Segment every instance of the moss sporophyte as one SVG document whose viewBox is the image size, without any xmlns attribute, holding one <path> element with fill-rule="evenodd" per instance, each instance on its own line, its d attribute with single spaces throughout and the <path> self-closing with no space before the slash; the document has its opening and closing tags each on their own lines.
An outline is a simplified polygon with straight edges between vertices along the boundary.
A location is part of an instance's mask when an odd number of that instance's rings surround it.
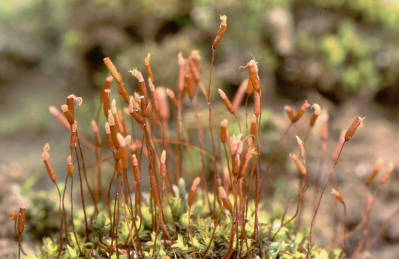
<svg viewBox="0 0 399 259">
<path fill-rule="evenodd" d="M 243 68 L 247 69 L 247 78 L 241 85 L 232 103 L 224 90 L 218 89 L 221 100 L 213 97 L 213 69 L 218 47 L 227 35 L 227 16 L 220 16 L 221 22 L 211 49 L 211 62 L 207 83 L 204 82 L 199 51 L 192 51 L 187 59 L 180 51 L 177 58 L 178 71 L 176 89 L 161 87 L 151 65 L 151 54 L 146 55 L 144 62 L 148 79 L 137 69 L 129 71 L 138 83 L 137 92 L 132 92 L 134 88 L 126 84 L 124 78 L 110 58 L 103 58 L 110 75 L 105 79 L 97 113 L 92 121 L 79 121 L 78 107 L 83 99 L 69 94 L 60 112 L 54 105 L 48 109 L 70 134 L 65 173 L 56 172 L 51 162 L 49 144 L 44 145 L 42 156 L 48 174 L 58 193 L 58 201 L 42 196 L 33 197 L 32 207 L 48 202 L 48 213 L 56 216 L 49 219 L 59 221 L 35 252 L 23 251 L 21 243 L 25 225 L 34 225 L 41 221 L 31 208 L 26 208 L 30 221 L 25 221 L 25 206 L 21 206 L 19 213 L 12 216 L 20 251 L 27 254 L 26 258 L 202 258 L 318 258 L 346 258 L 346 240 L 355 233 L 344 231 L 334 239 L 330 248 L 324 249 L 314 244 L 312 236 L 320 205 L 325 201 L 324 192 L 332 187 L 332 195 L 344 209 L 344 220 L 336 226 L 345 228 L 347 206 L 336 181 L 336 169 L 345 146 L 355 137 L 363 121 L 361 117 L 357 118 L 338 142 L 327 181 L 321 186 L 311 180 L 306 145 L 307 138 L 316 124 L 320 123 L 322 128 L 320 136 L 323 148 L 320 154 L 324 162 L 328 156 L 328 114 L 326 110 L 305 100 L 296 113 L 292 106 L 285 106 L 288 124 L 275 146 L 280 145 L 284 139 L 295 137 L 298 149 L 289 154 L 298 172 L 299 186 L 297 193 L 282 209 L 272 209 L 270 197 L 263 197 L 263 185 L 274 172 L 275 148 L 266 157 L 267 140 L 262 139 L 264 107 L 263 100 L 268 88 L 261 84 L 258 63 L 252 59 Z M 376 243 L 365 234 L 361 239 L 353 258 Z M 304 121 L 309 129 L 305 136 L 291 136 L 289 131 Z M 301 225 L 305 208 L 311 211 L 311 219 L 308 225 Z M 83 134 L 79 125 L 91 124 L 92 136 Z M 318 191 L 314 204 L 306 197 L 311 188 Z M 387 182 L 393 170 L 392 165 L 384 175 L 381 185 Z M 370 201 L 363 219 L 367 220 L 373 207 Z M 191 111 L 196 123 L 189 125 L 187 116 Z M 361 225 L 354 230 L 365 232 L 366 225 Z M 78 183 L 78 194 L 73 191 L 76 179 Z M 66 182 L 60 184 L 58 179 L 63 176 Z M 374 175 L 367 185 L 374 182 Z M 192 187 L 187 191 L 186 183 Z M 253 110 L 248 109 L 253 102 Z M 95 162 L 87 162 L 94 157 Z"/>
</svg>

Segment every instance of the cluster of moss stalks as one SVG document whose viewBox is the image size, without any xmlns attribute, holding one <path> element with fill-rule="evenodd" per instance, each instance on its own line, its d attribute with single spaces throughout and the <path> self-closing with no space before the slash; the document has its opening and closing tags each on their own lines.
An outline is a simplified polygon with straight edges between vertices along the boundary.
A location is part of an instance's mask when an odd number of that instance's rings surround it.
<svg viewBox="0 0 399 259">
<path fill-rule="evenodd" d="M 142 223 L 138 233 L 143 246 L 145 258 L 223 258 L 227 253 L 229 247 L 230 229 L 234 219 L 217 204 L 216 213 L 225 214 L 216 227 L 212 219 L 208 202 L 203 192 L 198 193 L 196 200 L 189 213 L 188 198 L 189 194 L 184 180 L 180 179 L 175 189 L 176 196 L 169 195 L 164 201 L 165 220 L 171 235 L 175 237 L 172 243 L 157 233 L 153 228 L 151 208 L 147 194 L 142 206 Z M 308 240 L 304 234 L 295 230 L 295 223 L 283 227 L 272 242 L 271 235 L 280 227 L 281 210 L 276 210 L 270 215 L 261 207 L 259 215 L 260 224 L 259 243 L 251 238 L 241 251 L 241 258 L 248 258 L 249 250 L 254 255 L 259 255 L 260 258 L 305 258 Z M 61 254 L 61 258 L 69 259 L 88 258 L 117 258 L 117 254 L 108 252 L 111 241 L 110 233 L 111 223 L 106 209 L 100 208 L 99 213 L 90 220 L 90 234 L 86 237 L 84 226 L 84 218 L 82 209 L 75 212 L 75 225 L 79 240 L 80 250 L 72 232 L 68 233 L 70 242 Z M 30 259 L 43 258 L 58 258 L 59 240 L 55 235 L 44 239 L 42 245 L 32 254 L 25 257 Z M 128 217 L 121 222 L 118 229 L 118 238 L 121 245 L 119 258 L 129 258 L 126 253 L 132 238 L 129 234 L 131 222 Z M 332 258 L 339 258 L 341 250 L 337 249 L 330 251 L 314 246 L 312 250 L 311 258 L 323 259 Z M 248 219 L 246 230 L 248 236 L 253 236 L 255 207 L 252 201 L 248 209 Z M 49 203 L 48 194 L 35 195 L 33 200 L 37 205 Z M 32 211 L 30 216 L 32 225 L 45 224 L 39 216 L 35 216 L 35 212 Z M 57 200 L 52 200 L 49 207 L 53 210 L 49 215 L 57 215 Z M 94 214 L 94 207 L 87 207 L 88 214 Z M 214 198 L 213 193 L 209 195 L 211 203 Z M 132 251 L 131 258 L 136 258 Z M 56 222 L 48 218 L 47 224 L 50 221 Z M 232 258 L 237 258 L 233 253 Z M 56 229 L 51 229 L 56 233 Z"/>
<path fill-rule="evenodd" d="M 212 77 L 216 51 L 227 29 L 227 17 L 222 15 L 218 32 L 212 45 L 212 56 L 208 84 L 203 84 L 199 53 L 194 51 L 186 58 L 178 54 L 179 78 L 176 92 L 159 86 L 152 69 L 149 54 L 144 61 L 149 81 L 136 68 L 129 72 L 138 82 L 138 92 L 130 95 L 124 79 L 109 57 L 103 60 L 111 75 L 105 82 L 97 115 L 91 123 L 94 139 L 82 135 L 78 126 L 77 105 L 82 104 L 82 98 L 70 94 L 60 111 L 54 107 L 50 107 L 50 112 L 68 129 L 70 154 L 66 160 L 65 184 L 60 183 L 50 155 L 50 144 L 43 147 L 42 157 L 46 170 L 58 193 L 58 225 L 56 235 L 46 238 L 36 254 L 28 258 L 139 258 L 244 258 L 341 258 L 346 255 L 339 249 L 322 250 L 313 244 L 312 236 L 317 214 L 325 192 L 330 183 L 338 189 L 335 181 L 336 167 L 345 144 L 349 142 L 363 122 L 363 118 L 356 118 L 339 141 L 333 157 L 333 165 L 327 181 L 323 184 L 315 206 L 311 206 L 312 218 L 308 231 L 302 233 L 295 220 L 302 217 L 306 193 L 311 185 L 305 145 L 307 135 L 302 138 L 296 137 L 299 152 L 289 154 L 299 173 L 299 184 L 298 193 L 286 207 L 284 211 L 268 213 L 262 207 L 262 186 L 271 172 L 274 155 L 264 161 L 261 132 L 263 90 L 259 76 L 257 63 L 252 59 L 247 63 L 248 79 L 242 83 L 233 101 L 219 88 L 219 94 L 225 108 L 225 116 L 216 132 L 213 120 L 218 118 L 212 108 Z M 312 106 L 308 135 L 321 114 L 321 106 L 305 101 L 298 111 L 289 106 L 285 107 L 290 123 L 280 139 L 287 137 L 291 128 L 305 117 Z M 16 231 L 20 251 L 24 252 L 21 245 L 25 222 L 25 207 L 21 206 L 20 212 L 12 216 L 16 224 Z M 188 192 L 182 176 L 192 173 L 195 164 L 187 161 L 196 161 L 200 175 L 194 179 Z M 183 115 L 187 107 L 194 113 L 196 134 L 187 130 L 187 122 Z M 346 199 L 334 188 L 332 194 L 344 209 L 346 220 Z M 201 122 L 200 107 L 207 107 L 208 129 Z M 111 98 L 114 79 L 122 104 Z M 142 191 L 142 179 L 149 179 L 149 193 Z M 94 163 L 88 164 L 87 150 L 93 151 Z M 104 124 L 105 135 L 99 126 L 102 113 L 106 120 Z M 35 226 L 35 215 L 31 214 L 26 224 Z M 113 171 L 112 177 L 106 177 L 105 164 Z M 73 190 L 76 178 L 75 188 L 79 189 L 79 203 Z M 296 207 L 294 216 L 288 217 L 287 212 Z M 249 100 L 253 101 L 253 111 L 248 110 Z M 334 247 L 346 241 L 345 231 L 342 239 Z M 230 119 L 235 127 L 235 134 L 226 117 Z M 323 142 L 328 142 L 328 134 L 324 132 Z M 363 244 L 357 253 L 362 252 Z"/>
</svg>

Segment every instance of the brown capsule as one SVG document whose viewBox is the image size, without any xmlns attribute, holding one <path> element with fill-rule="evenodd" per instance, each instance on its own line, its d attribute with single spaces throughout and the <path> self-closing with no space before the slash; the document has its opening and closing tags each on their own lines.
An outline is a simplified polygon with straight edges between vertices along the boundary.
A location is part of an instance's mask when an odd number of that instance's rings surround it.
<svg viewBox="0 0 399 259">
<path fill-rule="evenodd" d="M 192 55 L 191 54 L 187 61 L 189 70 L 190 70 L 193 80 L 196 83 L 194 84 L 199 84 L 201 80 L 201 76 L 199 71 L 199 67 L 198 69 L 197 64 Z"/>
<path fill-rule="evenodd" d="M 146 100 L 145 96 L 140 96 L 140 107 L 141 115 L 145 116 L 143 117 L 149 117 L 147 116 L 151 113 L 152 109 L 152 105 L 148 102 L 150 101 Z"/>
<path fill-rule="evenodd" d="M 233 100 L 233 104 L 234 110 L 238 110 L 244 98 L 245 94 L 247 90 L 248 82 L 248 81 L 246 78 L 240 85 L 238 90 L 235 95 Z"/>
<path fill-rule="evenodd" d="M 103 104 L 103 109 L 105 117 L 108 118 L 108 113 L 111 108 L 110 95 L 111 97 L 111 90 L 109 89 L 104 89 L 102 93 L 101 99 Z"/>
<path fill-rule="evenodd" d="M 221 142 L 223 143 L 227 143 L 229 139 L 228 121 L 227 119 L 226 119 L 225 119 L 220 123 L 221 131 Z"/>
<path fill-rule="evenodd" d="M 321 109 L 319 105 L 316 103 L 315 102 L 312 106 L 313 113 L 310 119 L 310 120 L 309 124 L 312 129 L 316 123 L 317 120 L 321 113 Z"/>
<path fill-rule="evenodd" d="M 369 186 L 372 185 L 375 179 L 381 170 L 381 169 L 383 165 L 383 163 L 381 159 L 378 159 L 375 164 L 374 169 L 372 173 L 368 178 L 365 184 L 367 185 L 365 186 Z"/>
<path fill-rule="evenodd" d="M 148 78 L 148 83 L 150 91 L 152 95 L 152 104 L 154 109 L 158 114 L 159 112 L 159 99 L 158 94 L 156 90 L 155 86 L 151 78 Z"/>
<path fill-rule="evenodd" d="M 233 213 L 233 207 L 223 187 L 221 186 L 219 186 L 218 189 L 219 196 L 222 202 L 223 207 L 232 213 Z"/>
<path fill-rule="evenodd" d="M 113 98 L 111 104 L 111 108 L 110 110 L 113 116 L 113 119 L 116 120 L 115 115 L 116 115 L 118 111 L 117 112 L 116 100 L 114 99 Z M 109 118 L 108 120 L 110 120 Z"/>
<path fill-rule="evenodd" d="M 68 121 L 69 124 L 72 125 L 74 121 L 73 116 L 68 107 L 66 104 L 62 104 L 64 105 L 61 105 L 61 110 L 62 110 L 65 117 Z"/>
<path fill-rule="evenodd" d="M 70 95 L 66 97 L 66 103 L 70 112 L 72 116 L 73 120 L 75 120 L 75 101 L 79 106 L 83 103 L 83 99 L 82 97 L 78 97 L 73 94 Z"/>
<path fill-rule="evenodd" d="M 178 55 L 179 74 L 178 79 L 178 89 L 180 93 L 181 94 L 182 94 L 185 88 L 185 81 L 186 65 L 186 61 L 183 56 L 181 52 L 179 52 Z"/>
<path fill-rule="evenodd" d="M 223 90 L 219 89 L 218 90 L 219 94 L 224 103 L 225 106 L 228 111 L 234 115 L 235 114 L 235 110 L 232 104 L 227 96 L 224 92 Z"/>
<path fill-rule="evenodd" d="M 120 147 L 117 137 L 118 131 L 114 117 L 112 113 L 113 112 L 109 112 L 108 122 L 109 124 L 111 135 L 112 139 L 114 144 L 117 149 Z"/>
<path fill-rule="evenodd" d="M 238 153 L 234 154 L 232 154 L 231 158 L 232 168 L 232 172 L 234 176 L 238 176 L 240 171 L 241 165 L 241 155 Z"/>
<path fill-rule="evenodd" d="M 109 57 L 105 57 L 103 60 L 103 61 L 107 67 L 110 72 L 112 76 L 116 81 L 118 84 L 122 84 L 123 82 L 122 76 L 120 74 L 117 70 L 115 66 Z"/>
<path fill-rule="evenodd" d="M 201 57 L 198 50 L 192 50 L 190 54 L 190 67 L 192 67 L 192 72 L 197 84 L 201 82 L 201 66 L 200 61 L 201 63 Z"/>
<path fill-rule="evenodd" d="M 66 99 L 66 103 L 69 111 L 70 111 L 72 118 L 72 124 L 75 119 L 75 110 L 74 105 L 75 99 L 76 97 L 72 94 L 73 95 L 69 95 Z"/>
<path fill-rule="evenodd" d="M 295 116 L 292 120 L 293 124 L 294 123 L 300 120 L 301 117 L 303 116 L 307 109 L 311 106 L 306 99 L 305 102 L 304 102 Z"/>
<path fill-rule="evenodd" d="M 119 133 L 117 133 L 117 139 L 119 146 L 119 155 L 118 153 L 119 158 L 122 162 L 122 167 L 125 171 L 128 167 L 128 153 L 127 149 L 128 141 Z"/>
<path fill-rule="evenodd" d="M 57 176 L 53 166 L 51 162 L 51 158 L 49 152 L 50 148 L 49 144 L 47 144 L 43 147 L 42 158 L 48 174 L 52 182 L 56 183 L 57 181 Z"/>
<path fill-rule="evenodd" d="M 220 15 L 220 21 L 221 21 L 219 29 L 215 39 L 211 48 L 215 50 L 219 45 L 221 40 L 222 39 L 224 34 L 227 29 L 227 17 L 226 15 L 222 15 L 221 17 Z"/>
<path fill-rule="evenodd" d="M 331 192 L 331 193 L 337 200 L 339 202 L 344 205 L 345 205 L 345 201 L 343 196 L 335 189 L 333 188 Z"/>
<path fill-rule="evenodd" d="M 189 97 L 191 100 L 195 97 L 196 93 L 196 88 L 195 83 L 193 79 L 193 77 L 191 73 L 186 73 L 185 76 L 185 84 L 187 88 L 187 90 Z"/>
<path fill-rule="evenodd" d="M 144 125 L 145 123 L 145 118 L 143 117 L 138 109 L 132 109 L 134 108 L 130 109 L 129 113 L 133 119 L 139 123 L 139 124 Z"/>
<path fill-rule="evenodd" d="M 115 152 L 116 148 L 115 146 L 111 135 L 111 131 L 110 126 L 108 122 L 106 122 L 105 125 L 105 130 L 107 137 L 109 147 L 112 152 Z"/>
<path fill-rule="evenodd" d="M 148 97 L 147 87 L 144 79 L 141 72 L 136 69 L 132 69 L 134 70 L 129 71 L 138 81 L 139 83 L 140 95 L 145 97 L 145 99 L 144 99 L 147 105 L 147 103 L 149 98 Z"/>
<path fill-rule="evenodd" d="M 112 76 L 108 76 L 105 81 L 103 85 L 103 91 L 107 89 L 111 89 L 112 85 L 113 76 L 112 78 Z"/>
<path fill-rule="evenodd" d="M 380 184 L 383 185 L 387 183 L 391 176 L 395 168 L 395 167 L 394 163 L 391 162 L 388 167 L 388 168 L 385 172 L 381 179 Z"/>
<path fill-rule="evenodd" d="M 289 154 L 290 159 L 294 162 L 299 172 L 304 176 L 308 175 L 307 174 L 307 170 L 303 163 L 299 159 L 295 154 L 291 153 L 292 154 Z"/>
<path fill-rule="evenodd" d="M 141 182 L 141 173 L 138 160 L 136 154 L 132 154 L 132 162 L 133 168 L 134 178 L 136 182 Z"/>
<path fill-rule="evenodd" d="M 188 203 L 190 207 L 194 204 L 196 197 L 196 192 L 197 194 L 198 187 L 200 183 L 200 177 L 196 177 L 193 182 L 191 187 L 188 199 Z"/>
<path fill-rule="evenodd" d="M 20 208 L 19 207 L 19 212 L 17 218 L 17 235 L 20 236 L 24 231 L 26 220 L 26 209 L 24 205 L 22 204 Z"/>
<path fill-rule="evenodd" d="M 151 55 L 149 52 L 144 60 L 144 62 L 146 69 L 147 73 L 150 78 L 152 82 L 155 82 L 155 79 L 152 69 L 150 61 L 151 63 Z"/>
<path fill-rule="evenodd" d="M 173 90 L 172 90 L 168 88 L 166 88 L 166 93 L 170 100 L 171 98 L 172 102 L 176 109 L 179 109 L 180 106 L 178 101 Z"/>
<path fill-rule="evenodd" d="M 357 117 L 352 123 L 350 127 L 348 129 L 345 134 L 345 140 L 346 142 L 350 141 L 355 134 L 358 129 L 363 126 L 364 117 Z"/>
<path fill-rule="evenodd" d="M 69 176 L 73 177 L 74 175 L 75 170 L 74 167 L 72 157 L 73 156 L 69 155 L 68 156 L 66 160 L 68 172 Z"/>
<path fill-rule="evenodd" d="M 294 122 L 295 114 L 291 106 L 287 105 L 285 106 L 284 107 L 284 108 L 286 112 L 287 115 L 292 123 Z"/>
<path fill-rule="evenodd" d="M 118 110 L 116 105 L 116 101 L 117 100 L 113 99 L 111 105 L 111 111 L 116 124 L 115 123 L 117 131 L 124 135 L 127 134 L 127 133 L 124 126 L 120 116 L 119 115 Z"/>
<path fill-rule="evenodd" d="M 144 80 L 142 81 L 141 81 L 139 85 L 140 87 L 140 92 L 141 96 L 144 96 L 143 101 L 144 105 L 146 106 L 148 105 L 149 97 L 146 84 Z"/>
<path fill-rule="evenodd" d="M 251 84 L 251 85 L 255 91 L 259 93 L 261 89 L 260 85 L 260 81 L 258 73 L 258 67 L 256 61 L 252 59 L 248 62 L 247 67 L 249 73 L 249 77 Z"/>
<path fill-rule="evenodd" d="M 251 80 L 246 79 L 247 83 L 246 92 L 246 94 L 250 96 L 251 95 L 252 95 L 254 91 L 254 86 L 253 88 Z"/>
<path fill-rule="evenodd" d="M 126 103 L 130 102 L 129 101 L 129 95 L 127 91 L 126 87 L 123 81 L 121 74 L 119 73 L 109 57 L 107 57 L 103 59 L 103 60 L 113 78 L 114 78 L 118 85 L 118 91 Z M 103 91 L 107 90 L 109 89 L 106 89 Z"/>
<path fill-rule="evenodd" d="M 199 50 L 198 50 L 195 49 L 191 51 L 190 56 L 194 62 L 195 65 L 199 72 L 201 70 L 201 66 L 200 61 L 201 63 L 201 58 Z"/>
<path fill-rule="evenodd" d="M 159 99 L 160 111 L 160 115 L 161 119 L 166 121 L 169 120 L 170 115 L 169 111 L 169 107 L 168 98 L 166 93 L 166 89 L 163 87 L 159 87 L 155 90 L 157 90 Z"/>
<path fill-rule="evenodd" d="M 49 110 L 50 114 L 52 114 L 63 126 L 69 130 L 70 130 L 70 125 L 66 117 L 54 106 L 49 106 Z"/>
<path fill-rule="evenodd" d="M 246 154 L 245 157 L 243 165 L 241 166 L 240 173 L 240 177 L 245 177 L 249 174 L 248 173 L 249 164 L 253 156 L 256 155 L 256 152 L 254 148 L 250 148 L 252 149 L 248 149 Z"/>
</svg>

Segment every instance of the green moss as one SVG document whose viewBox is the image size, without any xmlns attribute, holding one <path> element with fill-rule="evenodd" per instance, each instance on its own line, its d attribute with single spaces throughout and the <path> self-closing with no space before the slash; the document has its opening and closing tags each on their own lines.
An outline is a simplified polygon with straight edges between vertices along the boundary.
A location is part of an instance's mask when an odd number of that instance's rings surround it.
<svg viewBox="0 0 399 259">
<path fill-rule="evenodd" d="M 169 196 L 164 198 L 164 207 L 166 223 L 173 239 L 167 242 L 167 238 L 160 232 L 152 231 L 152 212 L 148 203 L 144 202 L 141 209 L 143 224 L 139 224 L 139 219 L 133 221 L 128 210 L 122 208 L 118 234 L 119 249 L 127 248 L 133 237 L 130 233 L 131 222 L 136 222 L 137 226 L 141 226 L 138 232 L 146 257 L 155 257 L 167 256 L 171 258 L 191 258 L 195 255 L 203 257 L 206 250 L 208 258 L 221 258 L 228 252 L 232 221 L 232 217 L 228 211 L 223 212 L 218 205 L 215 212 L 219 218 L 215 221 L 212 217 L 208 202 L 203 192 L 198 193 L 197 198 L 190 211 L 187 204 L 188 194 L 185 189 L 184 180 L 180 179 L 179 186 L 174 190 L 179 190 L 177 197 Z M 272 242 L 269 235 L 279 228 L 281 213 L 268 212 L 260 207 L 259 216 L 260 224 L 259 243 L 252 239 L 255 222 L 255 207 L 252 201 L 248 207 L 247 223 L 245 229 L 248 237 L 247 244 L 243 246 L 242 256 L 247 257 L 249 252 L 262 258 L 291 258 L 290 256 L 297 258 L 304 258 L 307 250 L 307 233 L 296 232 L 293 224 L 283 227 Z M 112 240 L 109 235 L 111 224 L 107 210 L 102 208 L 98 214 L 90 220 L 90 235 L 85 237 L 85 230 L 83 222 L 83 211 L 77 209 L 74 221 L 82 253 L 81 255 L 73 232 L 69 234 L 69 243 L 61 253 L 61 258 L 66 259 L 102 257 L 115 258 L 115 253 L 110 255 L 109 250 Z M 45 238 L 35 252 L 30 253 L 29 258 L 53 258 L 58 256 L 58 228 L 48 220 L 44 220 L 42 214 L 54 215 L 58 214 L 57 201 L 46 199 L 47 195 L 40 194 L 33 194 L 34 207 L 28 211 L 32 218 L 31 223 L 34 227 L 47 229 Z M 320 259 L 329 258 L 338 258 L 340 250 L 335 250 L 330 253 L 314 245 L 312 249 L 312 258 Z M 88 215 L 93 215 L 94 210 L 91 206 L 88 210 Z M 213 195 L 209 193 L 209 202 L 213 203 Z M 127 255 L 120 255 L 120 258 L 128 258 Z"/>
</svg>

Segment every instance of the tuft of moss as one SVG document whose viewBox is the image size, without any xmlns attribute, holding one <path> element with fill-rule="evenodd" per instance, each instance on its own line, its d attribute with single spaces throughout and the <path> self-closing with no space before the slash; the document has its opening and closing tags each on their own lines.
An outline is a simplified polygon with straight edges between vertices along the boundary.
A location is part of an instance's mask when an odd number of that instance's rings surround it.
<svg viewBox="0 0 399 259">
<path fill-rule="evenodd" d="M 138 233 L 144 249 L 145 258 L 203 258 L 206 252 L 206 258 L 223 258 L 226 254 L 229 247 L 230 232 L 233 222 L 231 213 L 217 205 L 215 212 L 223 216 L 214 223 L 208 202 L 203 191 L 198 192 L 195 202 L 189 212 L 188 199 L 189 194 L 185 189 L 185 181 L 180 178 L 180 188 L 174 187 L 177 191 L 176 196 L 168 195 L 163 202 L 166 222 L 174 241 L 170 243 L 161 231 L 155 232 L 152 227 L 152 209 L 147 198 L 141 206 L 142 218 L 142 225 L 138 219 L 131 218 L 127 208 L 123 209 L 118 230 L 120 259 L 130 258 L 127 254 L 122 254 L 130 245 L 132 238 L 129 234 L 133 221 L 140 227 Z M 261 206 L 259 214 L 259 243 L 253 239 L 255 205 L 252 201 L 248 207 L 246 230 L 248 239 L 241 252 L 242 258 L 248 258 L 250 252 L 260 258 L 305 258 L 307 249 L 307 240 L 306 233 L 296 232 L 294 223 L 283 227 L 272 242 L 271 236 L 280 226 L 281 213 L 268 213 Z M 90 236 L 85 236 L 82 208 L 76 211 L 75 220 L 75 225 L 78 236 L 81 254 L 73 232 L 69 233 L 69 243 L 62 252 L 60 258 L 65 259 L 92 258 L 117 258 L 115 253 L 111 254 L 107 251 L 113 240 L 109 234 L 111 225 L 108 215 L 109 211 L 101 207 L 99 213 L 90 219 Z M 57 201 L 47 199 L 48 195 L 41 193 L 33 194 L 32 200 L 35 204 L 35 210 L 30 210 L 28 214 L 32 220 L 30 224 L 31 230 L 38 229 L 46 229 L 47 236 L 43 238 L 42 243 L 35 251 L 28 254 L 27 259 L 57 258 L 59 245 L 58 234 L 58 229 L 48 217 L 57 214 Z M 337 248 L 331 251 L 313 245 L 311 258 L 317 259 L 340 258 L 341 250 Z M 209 201 L 212 205 L 214 196 L 209 193 Z M 93 207 L 87 207 L 89 214 L 95 211 Z M 229 196 L 231 203 L 234 197 Z M 45 206 L 46 210 L 39 212 Z M 235 258 L 234 253 L 231 258 Z"/>
</svg>

